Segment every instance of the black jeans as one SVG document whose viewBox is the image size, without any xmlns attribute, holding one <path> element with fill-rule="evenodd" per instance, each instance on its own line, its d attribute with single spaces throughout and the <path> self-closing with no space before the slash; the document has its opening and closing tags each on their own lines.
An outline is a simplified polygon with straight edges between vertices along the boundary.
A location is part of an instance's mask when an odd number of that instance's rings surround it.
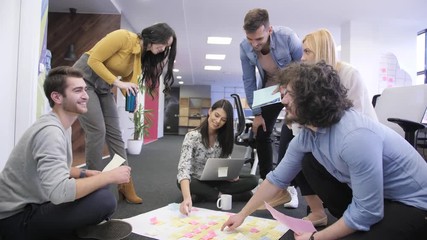
<svg viewBox="0 0 427 240">
<path fill-rule="evenodd" d="M 278 116 L 283 108 L 283 104 L 279 103 L 274 104 L 270 105 L 260 108 L 262 109 L 262 116 L 264 120 L 266 127 L 266 131 L 264 132 L 261 126 L 258 128 L 255 140 L 258 158 L 259 160 L 259 171 L 261 179 L 265 179 L 266 175 L 272 170 L 273 165 L 272 142 L 271 135 Z"/>
<path fill-rule="evenodd" d="M 370 230 L 365 232 L 361 230 L 341 239 L 352 240 L 358 239 L 363 240 L 376 240 L 380 239 L 397 240 L 427 239 L 427 211 L 422 210 L 399 202 L 392 201 L 384 199 L 384 218 L 377 223 L 371 226 Z M 340 219 L 352 200 L 352 189 L 346 184 L 340 182 L 331 175 L 316 159 L 310 157 L 303 160 L 303 172 L 309 185 L 325 204 L 332 215 Z"/>
<path fill-rule="evenodd" d="M 70 202 L 56 205 L 50 202 L 42 204 L 28 204 L 22 212 L 0 220 L 0 235 L 3 240 L 37 240 L 60 239 L 65 236 L 72 236 L 77 229 L 88 226 L 97 224 L 104 220 L 108 219 L 115 211 L 117 204 L 117 200 L 108 187 L 104 187 L 80 199 Z"/>
<path fill-rule="evenodd" d="M 221 180 L 223 181 L 201 181 L 197 179 L 192 178 L 190 182 L 190 192 L 195 195 L 205 200 L 212 201 L 216 201 L 220 192 L 224 194 L 238 194 L 248 192 L 253 189 L 258 185 L 258 177 L 254 175 L 240 175 L 238 181 L 232 182 Z M 180 189 L 180 185 L 177 181 L 178 188 Z"/>
</svg>

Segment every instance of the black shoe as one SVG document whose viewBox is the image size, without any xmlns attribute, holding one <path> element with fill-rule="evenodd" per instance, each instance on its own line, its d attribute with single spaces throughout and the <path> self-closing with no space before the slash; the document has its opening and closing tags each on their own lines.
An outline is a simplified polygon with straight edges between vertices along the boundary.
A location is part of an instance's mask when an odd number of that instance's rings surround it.
<svg viewBox="0 0 427 240">
<path fill-rule="evenodd" d="M 90 226 L 77 230 L 77 236 L 80 238 L 88 238 L 104 240 L 120 240 L 130 235 L 132 231 L 132 227 L 129 223 L 119 220 L 108 220 L 110 221 L 103 222 L 97 225 Z"/>
</svg>

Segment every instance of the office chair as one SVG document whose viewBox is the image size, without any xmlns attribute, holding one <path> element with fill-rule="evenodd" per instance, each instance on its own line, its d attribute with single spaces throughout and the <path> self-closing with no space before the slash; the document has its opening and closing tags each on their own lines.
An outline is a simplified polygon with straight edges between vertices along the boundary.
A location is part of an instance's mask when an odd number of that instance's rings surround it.
<svg viewBox="0 0 427 240">
<path fill-rule="evenodd" d="M 256 151 L 256 146 L 255 141 L 253 137 L 252 126 L 252 121 L 246 119 L 245 115 L 239 95 L 234 93 L 230 95 L 234 100 L 238 117 L 237 129 L 234 139 L 234 144 L 244 146 L 246 147 L 245 159 L 247 159 L 245 163 L 251 163 L 252 167 L 250 173 L 255 176 L 258 164 L 258 157 Z"/>
<path fill-rule="evenodd" d="M 416 131 L 421 130 L 419 129 L 423 129 L 426 127 L 423 124 L 404 119 L 396 118 L 387 118 L 388 121 L 398 124 L 403 130 L 405 134 L 404 136 L 407 141 L 415 148 L 417 148 L 416 142 L 415 139 Z"/>
<path fill-rule="evenodd" d="M 401 135 L 415 148 L 417 148 L 417 144 L 415 139 L 417 131 L 425 128 L 425 126 L 420 123 L 427 105 L 427 85 L 423 84 L 423 85 L 406 86 L 402 87 L 386 88 L 381 95 L 376 97 L 375 111 L 380 122 L 396 131 Z M 395 127 L 397 123 L 399 127 Z"/>
<path fill-rule="evenodd" d="M 405 134 L 404 136 L 407 141 L 413 146 L 417 149 L 417 143 L 415 140 L 416 131 L 425 128 L 425 126 L 419 123 L 404 119 L 398 118 L 387 118 L 388 121 L 391 122 L 398 124 L 403 130 Z M 373 107 L 375 107 L 377 101 L 381 95 L 382 94 L 375 94 L 372 99 L 372 103 Z"/>
</svg>

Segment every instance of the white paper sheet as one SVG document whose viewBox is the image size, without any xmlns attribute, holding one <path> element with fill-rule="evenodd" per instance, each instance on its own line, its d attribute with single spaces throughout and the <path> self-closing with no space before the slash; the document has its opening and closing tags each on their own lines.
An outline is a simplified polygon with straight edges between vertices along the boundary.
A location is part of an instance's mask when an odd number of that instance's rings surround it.
<svg viewBox="0 0 427 240">
<path fill-rule="evenodd" d="M 115 154 L 113 158 L 109 163 L 102 171 L 102 172 L 109 171 L 122 165 L 126 160 L 117 154 Z"/>
<path fill-rule="evenodd" d="M 194 207 L 188 217 L 179 213 L 179 204 L 172 203 L 164 207 L 129 218 L 123 220 L 131 224 L 133 228 L 132 232 L 136 234 L 145 236 L 156 239 L 167 240 L 175 239 L 178 240 L 201 239 L 218 239 L 249 240 L 272 239 L 280 239 L 289 229 L 275 220 L 256 217 L 248 216 L 243 224 L 234 231 L 220 230 L 222 225 L 233 213 L 222 211 L 217 211 Z"/>
</svg>

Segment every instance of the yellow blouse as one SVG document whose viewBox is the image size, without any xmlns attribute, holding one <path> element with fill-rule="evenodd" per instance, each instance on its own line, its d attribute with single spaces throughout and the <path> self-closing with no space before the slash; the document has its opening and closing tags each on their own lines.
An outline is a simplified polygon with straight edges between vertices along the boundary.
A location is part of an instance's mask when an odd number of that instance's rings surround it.
<svg viewBox="0 0 427 240">
<path fill-rule="evenodd" d="M 111 85 L 117 78 L 117 76 L 122 76 L 122 81 L 137 83 L 138 76 L 142 73 L 141 62 L 141 49 L 140 40 L 136 34 L 127 30 L 121 29 L 112 32 L 108 34 L 102 39 L 91 49 L 86 53 L 89 55 L 88 64 L 96 74 L 97 74 L 104 80 Z"/>
</svg>

